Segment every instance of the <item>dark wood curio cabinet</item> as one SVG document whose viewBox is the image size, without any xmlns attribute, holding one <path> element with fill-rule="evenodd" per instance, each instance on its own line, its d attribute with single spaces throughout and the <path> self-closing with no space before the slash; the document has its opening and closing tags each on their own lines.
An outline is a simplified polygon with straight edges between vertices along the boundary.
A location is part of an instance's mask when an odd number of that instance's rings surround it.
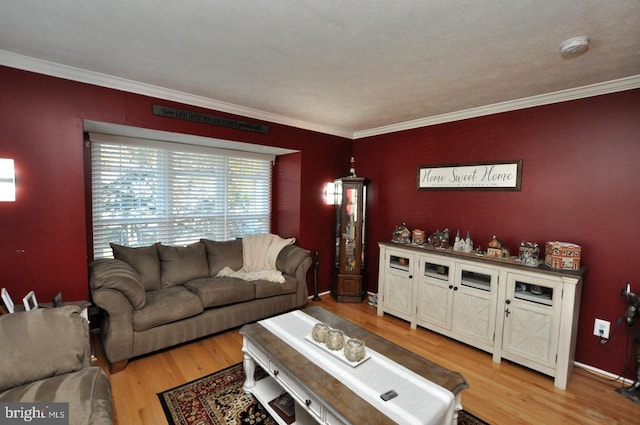
<svg viewBox="0 0 640 425">
<path fill-rule="evenodd" d="M 365 281 L 364 258 L 366 190 L 367 179 L 356 177 L 345 177 L 335 181 L 336 199 L 335 256 L 332 280 L 331 295 L 339 302 L 362 302 L 366 296 Z"/>
</svg>

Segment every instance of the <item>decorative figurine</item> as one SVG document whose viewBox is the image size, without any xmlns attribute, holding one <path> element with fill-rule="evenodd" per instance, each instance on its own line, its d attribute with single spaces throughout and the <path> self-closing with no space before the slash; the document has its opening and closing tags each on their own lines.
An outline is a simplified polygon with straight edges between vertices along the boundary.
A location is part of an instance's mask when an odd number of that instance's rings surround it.
<svg viewBox="0 0 640 425">
<path fill-rule="evenodd" d="M 350 163 L 349 177 L 356 177 L 355 165 L 355 161 L 353 156 L 352 158 L 351 156 Z"/>
<path fill-rule="evenodd" d="M 453 250 L 456 251 L 461 251 L 460 246 L 460 232 L 458 228 L 454 241 Z"/>
<path fill-rule="evenodd" d="M 423 230 L 419 229 L 414 229 L 412 232 L 412 242 L 413 244 L 422 246 L 424 244 L 425 240 L 425 233 Z"/>
<path fill-rule="evenodd" d="M 445 227 L 444 231 L 440 231 L 439 229 L 435 232 L 430 235 L 428 239 L 428 243 L 432 246 L 436 248 L 449 248 L 449 229 Z"/>
<path fill-rule="evenodd" d="M 455 251 L 467 253 L 471 253 L 473 250 L 473 241 L 471 240 L 469 230 L 464 240 L 460 239 L 460 233 L 458 229 L 456 236 L 453 248 L 454 252 Z"/>
<path fill-rule="evenodd" d="M 567 242 L 557 242 L 547 242 L 545 246 L 545 264 L 550 267 L 555 269 L 572 270 L 580 270 L 581 246 Z"/>
<path fill-rule="evenodd" d="M 537 243 L 523 241 L 520 245 L 519 248 L 518 260 L 524 265 L 537 267 L 539 264 L 539 247 Z"/>
<path fill-rule="evenodd" d="M 490 242 L 489 240 L 486 256 L 487 255 L 488 257 L 503 258 L 509 257 L 510 253 L 509 249 L 504 246 L 502 241 L 494 235 Z"/>
<path fill-rule="evenodd" d="M 407 244 L 411 242 L 411 233 L 406 226 L 406 222 L 401 225 L 396 227 L 395 231 L 393 232 L 392 239 L 393 242 L 398 243 Z"/>
</svg>

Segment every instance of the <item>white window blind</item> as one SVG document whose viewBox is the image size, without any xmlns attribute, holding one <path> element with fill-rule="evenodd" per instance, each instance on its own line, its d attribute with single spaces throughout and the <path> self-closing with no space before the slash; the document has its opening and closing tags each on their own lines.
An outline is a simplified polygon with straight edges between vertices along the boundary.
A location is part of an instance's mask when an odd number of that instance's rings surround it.
<svg viewBox="0 0 640 425">
<path fill-rule="evenodd" d="M 268 233 L 270 229 L 271 195 L 271 157 L 267 155 L 254 155 L 196 146 L 91 134 L 92 208 L 94 258 L 112 257 L 110 242 L 133 247 L 150 245 L 156 242 L 172 245 L 183 245 L 205 238 L 222 241 L 257 233 Z"/>
</svg>

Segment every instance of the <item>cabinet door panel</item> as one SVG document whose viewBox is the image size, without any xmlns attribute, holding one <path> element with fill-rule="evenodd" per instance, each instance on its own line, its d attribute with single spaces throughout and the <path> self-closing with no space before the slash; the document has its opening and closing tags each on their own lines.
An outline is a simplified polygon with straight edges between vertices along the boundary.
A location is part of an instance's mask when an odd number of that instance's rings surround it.
<svg viewBox="0 0 640 425">
<path fill-rule="evenodd" d="M 417 285 L 417 306 L 416 317 L 420 324 L 427 327 L 436 326 L 441 328 L 447 331 L 451 330 L 453 295 L 453 287 L 452 283 L 454 268 L 453 262 L 447 259 L 425 255 L 418 257 Z"/>
<path fill-rule="evenodd" d="M 452 329 L 460 340 L 491 352 L 493 345 L 495 328 L 498 285 L 498 270 L 465 263 L 461 263 L 456 265 L 454 285 L 453 318 Z"/>
<path fill-rule="evenodd" d="M 411 309 L 413 291 L 412 280 L 403 274 L 399 276 L 391 272 L 386 275 L 384 299 L 385 305 L 390 309 L 392 309 L 404 314 L 411 314 Z"/>
<path fill-rule="evenodd" d="M 555 354 L 552 349 L 553 345 L 551 339 L 554 333 L 552 330 L 554 325 L 552 316 L 545 312 L 534 311 L 526 308 L 513 308 L 512 312 L 508 318 L 509 325 L 504 341 L 505 349 L 512 353 L 538 360 L 550 365 L 555 358 Z"/>
<path fill-rule="evenodd" d="M 517 361 L 527 360 L 546 367 L 555 367 L 558 345 L 561 299 L 561 283 L 555 281 L 511 273 L 507 277 L 507 302 L 506 306 L 503 339 L 503 357 Z M 535 368 L 535 364 L 527 364 L 531 367 Z"/>
<path fill-rule="evenodd" d="M 453 290 L 448 288 L 448 283 L 444 284 L 441 282 L 432 281 L 427 279 L 422 279 L 419 284 L 418 303 L 417 315 L 419 320 L 442 327 L 448 330 L 451 330 L 451 299 L 453 295 Z"/>
<path fill-rule="evenodd" d="M 492 298 L 482 294 L 473 294 L 459 290 L 455 296 L 454 307 L 454 320 L 453 327 L 455 332 L 460 333 L 460 339 L 465 340 L 465 336 L 479 339 L 484 342 L 491 343 L 493 339 L 493 334 L 495 326 L 495 303 Z"/>
</svg>

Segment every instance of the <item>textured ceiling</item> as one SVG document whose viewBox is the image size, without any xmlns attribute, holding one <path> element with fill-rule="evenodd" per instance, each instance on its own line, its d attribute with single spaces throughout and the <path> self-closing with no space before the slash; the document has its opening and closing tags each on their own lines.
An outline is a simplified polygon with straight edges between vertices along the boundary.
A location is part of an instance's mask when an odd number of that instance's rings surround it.
<svg viewBox="0 0 640 425">
<path fill-rule="evenodd" d="M 460 0 L 387 1 L 377 0 L 227 0 L 171 1 L 161 0 L 0 0 L 0 64 L 13 66 L 17 56 L 68 66 L 71 79 L 85 71 L 152 86 L 157 94 L 164 89 L 220 103 L 258 117 L 261 112 L 311 128 L 316 127 L 335 134 L 348 135 L 396 124 L 640 75 L 640 1 L 600 0 Z M 566 39 L 582 35 L 590 37 L 590 51 L 574 58 L 562 58 L 558 46 Z"/>
</svg>

